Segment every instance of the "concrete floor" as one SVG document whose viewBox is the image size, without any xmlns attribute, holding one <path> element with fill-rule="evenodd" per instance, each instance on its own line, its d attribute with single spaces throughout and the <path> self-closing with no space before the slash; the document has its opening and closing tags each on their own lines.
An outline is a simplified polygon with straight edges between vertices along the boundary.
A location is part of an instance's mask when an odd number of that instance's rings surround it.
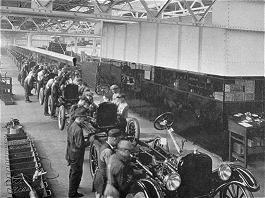
<svg viewBox="0 0 265 198">
<path fill-rule="evenodd" d="M 56 120 L 52 120 L 48 117 L 43 115 L 43 106 L 40 105 L 35 95 L 29 98 L 34 102 L 30 103 L 24 103 L 24 90 L 17 80 L 18 71 L 11 59 L 6 56 L 2 56 L 1 59 L 2 65 L 0 66 L 2 76 L 6 71 L 8 76 L 13 78 L 13 91 L 16 104 L 14 105 L 6 105 L 1 101 L 1 140 L 0 144 L 1 152 L 1 197 L 11 197 L 11 195 L 7 193 L 7 187 L 4 183 L 6 180 L 5 159 L 4 161 L 5 151 L 3 136 L 6 132 L 6 128 L 2 128 L 11 118 L 19 119 L 27 133 L 31 134 L 34 144 L 41 158 L 41 162 L 44 168 L 47 172 L 46 178 L 48 178 L 49 188 L 52 192 L 52 197 L 61 198 L 66 198 L 68 190 L 68 176 L 69 168 L 66 164 L 65 158 L 66 140 L 67 135 L 66 130 L 60 131 Z M 154 134 L 164 136 L 166 135 L 165 131 L 158 131 L 154 129 L 153 124 L 149 121 L 130 111 L 130 117 L 136 117 L 139 121 L 141 129 L 141 138 L 150 138 L 154 136 Z M 94 198 L 96 196 L 91 192 L 92 182 L 88 165 L 88 152 L 86 152 L 84 166 L 84 170 L 79 192 L 83 193 L 86 197 Z M 260 161 L 250 164 L 249 168 L 257 178 L 261 185 L 261 190 L 253 195 L 259 198 L 265 197 L 264 189 L 265 189 L 264 173 L 265 173 L 264 161 Z M 213 170 L 223 161 L 220 157 L 201 148 L 191 142 L 186 142 L 184 149 L 191 150 L 195 147 L 197 147 L 199 151 L 207 153 L 213 158 Z M 178 143 L 184 139 L 176 134 L 174 135 Z M 100 102 L 102 100 L 100 96 L 95 96 L 94 98 L 96 103 Z M 170 142 L 169 148 L 173 148 L 172 142 Z"/>
</svg>

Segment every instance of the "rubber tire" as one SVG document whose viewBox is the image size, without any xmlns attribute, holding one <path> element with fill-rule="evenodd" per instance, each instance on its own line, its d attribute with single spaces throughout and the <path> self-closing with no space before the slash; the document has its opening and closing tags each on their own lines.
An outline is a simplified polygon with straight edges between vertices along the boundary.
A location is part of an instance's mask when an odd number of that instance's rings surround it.
<svg viewBox="0 0 265 198">
<path fill-rule="evenodd" d="M 51 94 L 48 99 L 48 114 L 51 115 L 52 108 L 53 102 L 53 101 Z"/>
<path fill-rule="evenodd" d="M 216 197 L 223 198 L 232 198 L 236 197 L 245 198 L 254 198 L 253 194 L 245 187 L 244 186 L 237 183 L 231 183 L 221 189 L 221 191 L 214 197 L 218 198 Z M 228 192 L 228 188 L 230 189 L 229 194 Z M 234 193 L 231 197 L 231 192 Z M 230 190 L 233 189 L 232 191 Z M 244 196 L 241 196 L 242 195 Z"/>
<path fill-rule="evenodd" d="M 92 177 L 93 178 L 94 178 L 96 170 L 98 169 L 98 162 L 100 159 L 99 152 L 101 145 L 99 141 L 98 140 L 94 140 L 91 144 L 90 146 L 89 155 L 89 165 L 90 173 Z"/>
<path fill-rule="evenodd" d="M 126 119 L 127 123 L 126 130 L 125 132 L 127 136 L 132 136 L 136 139 L 139 139 L 140 137 L 140 126 L 138 120 L 135 118 L 131 118 L 133 117 L 129 118 Z M 132 130 L 131 126 L 132 127 L 134 127 L 134 132 L 133 136 L 131 133 L 130 135 L 130 130 Z"/>
<path fill-rule="evenodd" d="M 39 83 L 37 83 L 36 86 L 36 90 L 37 98 L 39 98 L 39 94 L 40 92 L 39 87 Z"/>
<path fill-rule="evenodd" d="M 62 104 L 59 108 L 58 113 L 58 126 L 60 130 L 63 130 L 65 126 L 66 118 L 65 112 L 65 108 Z"/>
<path fill-rule="evenodd" d="M 21 82 L 21 74 L 19 72 L 18 77 L 18 82 L 22 83 Z"/>
<path fill-rule="evenodd" d="M 41 87 L 39 93 L 39 102 L 42 106 L 44 102 L 44 91 L 43 87 Z"/>
</svg>

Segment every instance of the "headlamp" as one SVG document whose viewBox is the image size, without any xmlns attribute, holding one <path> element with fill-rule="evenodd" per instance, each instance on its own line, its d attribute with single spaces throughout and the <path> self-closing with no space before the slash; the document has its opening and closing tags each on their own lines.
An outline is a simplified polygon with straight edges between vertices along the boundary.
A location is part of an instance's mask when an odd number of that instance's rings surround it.
<svg viewBox="0 0 265 198">
<path fill-rule="evenodd" d="M 222 163 L 224 164 L 221 164 L 218 170 L 218 174 L 220 178 L 224 181 L 227 181 L 230 177 L 232 173 L 230 166 L 226 163 Z"/>
<path fill-rule="evenodd" d="M 167 189 L 167 190 L 171 191 L 175 191 L 180 185 L 181 183 L 181 179 L 179 174 L 175 173 L 171 173 L 171 174 L 166 175 L 164 179 L 164 183 Z"/>
</svg>

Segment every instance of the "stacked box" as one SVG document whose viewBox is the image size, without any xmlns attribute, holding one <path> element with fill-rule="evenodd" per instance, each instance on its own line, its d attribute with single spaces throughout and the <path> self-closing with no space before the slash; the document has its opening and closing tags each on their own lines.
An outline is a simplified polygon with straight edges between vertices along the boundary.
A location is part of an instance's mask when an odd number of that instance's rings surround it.
<svg viewBox="0 0 265 198">
<path fill-rule="evenodd" d="M 241 84 L 225 84 L 225 92 L 230 92 L 239 91 L 243 91 L 243 85 Z"/>
<path fill-rule="evenodd" d="M 253 80 L 246 80 L 244 83 L 245 89 L 245 93 L 254 93 L 255 91 L 255 81 Z"/>
<path fill-rule="evenodd" d="M 255 99 L 255 94 L 253 93 L 245 93 L 244 96 L 244 100 L 247 101 L 251 101 Z"/>
<path fill-rule="evenodd" d="M 239 154 L 244 154 L 244 148 L 243 144 L 242 144 L 235 142 L 233 145 L 233 151 Z"/>
<path fill-rule="evenodd" d="M 234 92 L 234 101 L 244 101 L 244 92 L 240 91 L 241 92 Z"/>
<path fill-rule="evenodd" d="M 264 144 L 263 139 L 259 137 L 255 137 L 252 139 L 248 139 L 248 147 L 252 147 L 263 146 Z"/>
<path fill-rule="evenodd" d="M 233 92 L 229 93 L 231 92 L 225 92 L 225 101 L 234 101 L 234 93 Z M 213 95 L 216 100 L 223 101 L 223 92 L 214 92 L 214 94 Z"/>
</svg>

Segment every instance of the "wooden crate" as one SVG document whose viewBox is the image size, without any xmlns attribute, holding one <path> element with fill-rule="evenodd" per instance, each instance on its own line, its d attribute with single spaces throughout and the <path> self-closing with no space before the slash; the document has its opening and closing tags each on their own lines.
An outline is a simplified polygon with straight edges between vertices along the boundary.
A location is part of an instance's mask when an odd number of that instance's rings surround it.
<svg viewBox="0 0 265 198">
<path fill-rule="evenodd" d="M 224 100 L 227 101 L 234 101 L 234 93 L 232 92 L 225 92 L 225 99 Z M 214 92 L 214 94 L 213 95 L 216 100 L 223 101 L 223 96 L 223 92 Z"/>
<path fill-rule="evenodd" d="M 240 91 L 242 92 L 234 92 L 234 101 L 244 101 L 244 92 Z"/>
<path fill-rule="evenodd" d="M 255 99 L 255 94 L 253 93 L 245 93 L 244 96 L 244 100 L 247 101 L 251 101 Z"/>
</svg>

